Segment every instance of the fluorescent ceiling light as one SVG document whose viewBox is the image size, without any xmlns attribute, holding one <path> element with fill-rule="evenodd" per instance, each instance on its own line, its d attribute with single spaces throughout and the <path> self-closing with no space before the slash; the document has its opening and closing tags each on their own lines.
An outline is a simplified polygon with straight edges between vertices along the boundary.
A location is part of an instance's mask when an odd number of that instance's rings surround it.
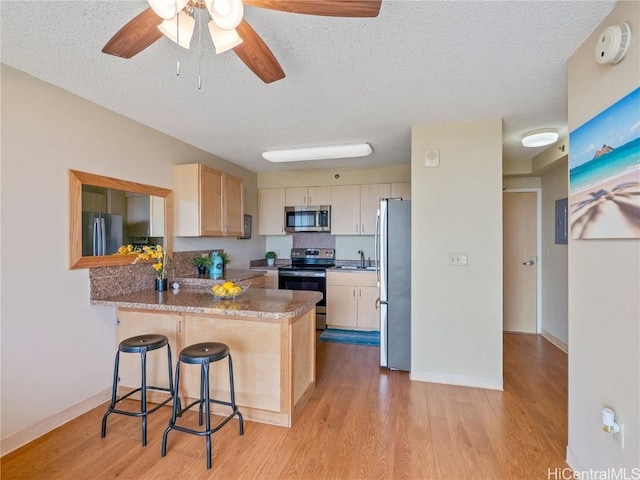
<svg viewBox="0 0 640 480">
<path fill-rule="evenodd" d="M 527 133 L 523 136 L 522 141 L 523 146 L 528 147 L 535 147 L 546 146 L 555 143 L 558 139 L 559 136 L 557 130 L 553 129 L 539 129 Z"/>
<path fill-rule="evenodd" d="M 301 148 L 267 151 L 262 154 L 263 158 L 271 162 L 283 162 L 302 161 L 347 158 L 366 156 L 372 153 L 371 146 L 367 143 L 359 144 L 331 146 Z"/>
</svg>

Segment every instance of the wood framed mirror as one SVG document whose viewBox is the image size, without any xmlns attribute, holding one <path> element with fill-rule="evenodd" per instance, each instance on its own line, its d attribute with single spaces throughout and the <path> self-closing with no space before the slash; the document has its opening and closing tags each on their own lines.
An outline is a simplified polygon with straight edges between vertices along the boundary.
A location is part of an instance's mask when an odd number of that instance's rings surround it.
<svg viewBox="0 0 640 480">
<path fill-rule="evenodd" d="M 154 208 L 156 213 L 155 226 L 150 222 L 147 232 L 149 237 L 162 238 L 163 247 L 171 258 L 173 245 L 172 190 L 73 170 L 68 170 L 69 196 L 69 268 L 74 269 L 126 265 L 132 264 L 132 257 L 111 254 L 121 245 L 114 245 L 117 241 L 127 245 L 132 237 L 126 234 L 128 228 L 140 235 L 139 213 L 145 209 L 153 217 Z M 119 236 L 113 236 L 110 248 L 96 247 L 96 238 L 100 238 L 99 245 L 107 245 L 103 238 L 91 232 L 92 238 L 87 240 L 88 223 L 92 221 L 104 223 L 106 219 L 107 227 L 112 220 L 124 233 Z M 101 212 L 94 216 L 102 219 L 90 218 L 93 211 Z M 158 225 L 162 225 L 162 231 L 158 233 Z"/>
</svg>

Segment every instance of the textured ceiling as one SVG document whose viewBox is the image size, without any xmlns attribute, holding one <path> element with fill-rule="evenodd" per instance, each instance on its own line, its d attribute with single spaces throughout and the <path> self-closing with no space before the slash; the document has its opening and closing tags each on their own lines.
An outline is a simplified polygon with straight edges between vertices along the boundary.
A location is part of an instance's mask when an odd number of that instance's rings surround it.
<svg viewBox="0 0 640 480">
<path fill-rule="evenodd" d="M 314 168 L 331 168 L 410 163 L 410 127 L 414 125 L 501 117 L 503 121 L 503 154 L 506 162 L 530 158 L 544 149 L 525 149 L 519 144 L 522 132 L 553 126 L 567 135 L 566 61 L 613 7 L 614 1 L 469 1 L 383 0 L 379 17 L 369 19 L 317 17 L 245 7 L 245 17 L 272 50 L 285 72 L 287 78 L 268 85 L 259 80 L 231 51 L 216 56 L 206 28 L 200 40 L 196 29 L 190 50 L 181 49 L 164 37 L 136 56 L 127 60 L 100 53 L 103 46 L 118 29 L 147 7 L 146 1 L 1 1 L 1 60 L 2 62 L 144 124 L 256 172 Z M 360 159 L 272 164 L 262 159 L 261 152 L 268 149 L 362 142 L 370 142 L 375 153 Z M 175 76 L 177 58 L 181 63 L 181 75 Z M 202 77 L 202 88 L 198 90 L 198 70 Z"/>
</svg>

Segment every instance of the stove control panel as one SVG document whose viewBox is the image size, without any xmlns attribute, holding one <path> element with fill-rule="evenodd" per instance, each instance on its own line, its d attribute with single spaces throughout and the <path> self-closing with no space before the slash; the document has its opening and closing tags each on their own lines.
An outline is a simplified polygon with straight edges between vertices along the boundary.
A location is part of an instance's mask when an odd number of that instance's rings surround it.
<svg viewBox="0 0 640 480">
<path fill-rule="evenodd" d="M 291 251 L 291 259 L 326 259 L 335 260 L 335 249 L 323 248 L 293 248 Z"/>
</svg>

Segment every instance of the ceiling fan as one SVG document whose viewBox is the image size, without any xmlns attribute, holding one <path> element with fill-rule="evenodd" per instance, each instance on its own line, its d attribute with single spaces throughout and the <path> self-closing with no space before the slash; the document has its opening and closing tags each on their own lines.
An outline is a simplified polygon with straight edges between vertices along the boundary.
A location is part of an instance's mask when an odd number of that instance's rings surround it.
<svg viewBox="0 0 640 480">
<path fill-rule="evenodd" d="M 261 79 L 267 84 L 284 78 L 285 74 L 275 57 L 263 40 L 243 18 L 244 5 L 286 12 L 311 15 L 342 17 L 376 17 L 379 12 L 382 0 L 148 0 L 149 7 L 122 27 L 103 47 L 102 52 L 124 58 L 131 58 L 154 43 L 164 34 L 183 47 L 188 48 L 195 25 L 194 12 L 196 8 L 204 9 L 209 13 L 210 19 L 208 26 L 217 53 L 233 49 L 237 56 Z"/>
</svg>

